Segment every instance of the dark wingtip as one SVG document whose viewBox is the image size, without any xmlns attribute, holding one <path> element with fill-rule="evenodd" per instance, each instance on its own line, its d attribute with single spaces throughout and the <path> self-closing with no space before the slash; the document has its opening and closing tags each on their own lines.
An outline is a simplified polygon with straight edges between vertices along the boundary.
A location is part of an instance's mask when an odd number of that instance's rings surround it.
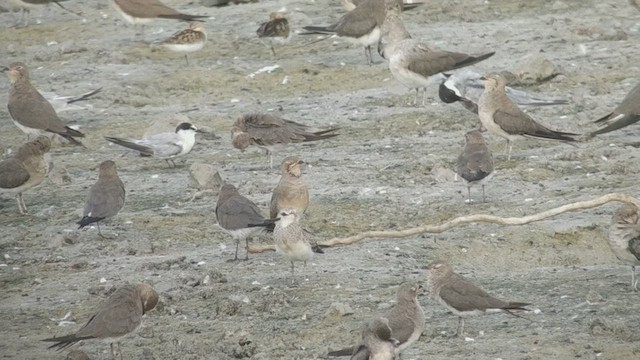
<svg viewBox="0 0 640 360">
<path fill-rule="evenodd" d="M 100 221 L 104 219 L 104 217 L 94 217 L 84 216 L 80 221 L 75 224 L 78 224 L 79 225 L 78 229 L 81 229 L 90 224 L 93 223 Z"/>
</svg>

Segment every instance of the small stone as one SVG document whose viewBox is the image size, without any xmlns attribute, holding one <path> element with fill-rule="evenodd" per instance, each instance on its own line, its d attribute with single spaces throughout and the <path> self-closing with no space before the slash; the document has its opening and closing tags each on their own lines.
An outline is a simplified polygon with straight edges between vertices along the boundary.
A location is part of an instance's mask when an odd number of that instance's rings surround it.
<svg viewBox="0 0 640 360">
<path fill-rule="evenodd" d="M 331 304 L 329 308 L 325 314 L 325 316 L 329 316 L 340 317 L 353 314 L 354 312 L 352 308 L 348 305 L 343 303 L 337 302 L 335 302 Z"/>
<path fill-rule="evenodd" d="M 543 56 L 538 54 L 527 56 L 523 59 L 523 65 L 515 72 L 518 78 L 520 83 L 525 85 L 539 83 L 551 79 L 559 73 L 554 64 Z"/>
<path fill-rule="evenodd" d="M 220 175 L 218 171 L 213 166 L 209 164 L 199 163 L 195 163 L 190 166 L 189 170 L 191 182 L 192 186 L 199 190 L 211 189 L 216 190 L 222 185 L 222 180 Z"/>
</svg>

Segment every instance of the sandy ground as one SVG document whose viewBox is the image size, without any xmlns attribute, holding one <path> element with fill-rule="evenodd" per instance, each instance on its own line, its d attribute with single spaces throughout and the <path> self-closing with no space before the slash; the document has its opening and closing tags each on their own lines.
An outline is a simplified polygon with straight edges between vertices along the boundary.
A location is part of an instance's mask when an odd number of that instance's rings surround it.
<svg viewBox="0 0 640 360">
<path fill-rule="evenodd" d="M 275 148 L 275 163 L 292 154 L 306 160 L 305 178 L 312 192 L 307 222 L 321 240 L 377 229 L 400 229 L 474 213 L 520 216 L 613 192 L 638 195 L 637 125 L 577 146 L 532 140 L 516 142 L 513 160 L 507 163 L 502 138 L 486 137 L 496 157 L 497 172 L 487 189 L 488 203 L 479 203 L 480 189 L 473 189 L 474 205 L 465 204 L 466 187 L 449 176 L 463 145 L 463 134 L 478 125 L 478 119 L 458 105 L 438 102 L 436 88 L 430 88 L 428 105 L 422 109 L 406 105 L 414 96 L 392 78 L 379 56 L 374 66 L 366 66 L 363 50 L 339 39 L 300 48 L 309 39 L 296 35 L 275 59 L 253 32 L 271 11 L 285 7 L 293 27 L 330 23 L 343 13 L 337 2 L 283 0 L 214 9 L 179 1 L 165 1 L 187 12 L 213 14 L 206 24 L 210 38 L 204 50 L 192 56 L 188 67 L 180 55 L 150 48 L 146 43 L 159 40 L 184 27 L 180 22 L 156 21 L 139 36 L 103 1 L 67 2 L 67 7 L 85 13 L 81 18 L 54 7 L 32 10 L 29 27 L 13 28 L 17 13 L 0 13 L 0 61 L 25 61 L 31 69 L 32 82 L 41 90 L 70 95 L 100 87 L 104 90 L 81 110 L 61 112 L 60 116 L 86 133 L 85 148 L 55 146 L 51 154 L 58 169 L 65 167 L 70 183 L 49 180 L 24 195 L 31 215 L 19 216 L 12 195 L 1 194 L 0 357 L 20 359 L 64 359 L 38 340 L 76 330 L 111 291 L 125 282 L 149 281 L 162 295 L 161 303 L 146 318 L 140 331 L 121 342 L 126 359 L 313 359 L 355 341 L 363 321 L 392 307 L 396 286 L 408 280 L 426 284 L 425 265 L 440 258 L 494 294 L 510 300 L 530 302 L 540 312 L 525 315 L 530 321 L 500 314 L 467 320 L 468 340 L 452 338 L 458 320 L 425 294 L 420 299 L 428 319 L 422 339 L 404 353 L 402 359 L 640 359 L 640 300 L 629 288 L 630 268 L 620 265 L 605 244 L 607 225 L 616 204 L 561 216 L 527 226 L 470 225 L 439 234 L 391 240 L 373 240 L 330 249 L 296 274 L 299 286 L 289 286 L 288 264 L 274 253 L 254 254 L 247 262 L 227 263 L 233 255 L 233 241 L 217 228 L 213 212 L 217 196 L 209 193 L 188 202 L 196 190 L 189 185 L 189 165 L 197 162 L 213 164 L 225 179 L 266 210 L 279 171 L 268 168 L 260 150 L 238 151 L 230 145 L 229 132 L 233 120 L 246 112 L 269 111 L 315 127 L 340 126 L 340 136 L 326 142 Z M 594 127 L 590 122 L 609 112 L 638 81 L 640 13 L 623 0 L 585 0 L 559 1 L 434 1 L 404 16 L 410 33 L 438 47 L 474 53 L 495 49 L 496 56 L 474 67 L 478 72 L 517 70 L 528 56 L 545 56 L 561 73 L 550 81 L 524 88 L 534 93 L 569 98 L 568 106 L 527 109 L 540 122 L 565 131 L 583 132 Z M 152 123 L 175 114 L 187 115 L 194 124 L 212 129 L 218 137 L 200 137 L 192 153 L 170 169 L 163 161 L 139 157 L 103 140 L 103 136 L 141 136 Z M 102 229 L 118 237 L 113 240 L 100 239 L 96 229 L 75 230 L 88 189 L 97 177 L 97 165 L 106 158 L 115 160 L 127 189 L 127 202 L 119 216 Z M 0 151 L 14 150 L 27 138 L 0 112 Z M 88 342 L 78 347 L 95 359 L 110 358 L 107 343 Z M 9 86 L 7 78 L 0 80 L 0 103 L 5 103 Z M 78 324 L 57 326 L 66 312 L 72 312 Z M 280 66 L 270 73 L 250 74 L 273 64 Z M 349 307 L 348 315 L 337 310 Z"/>
</svg>

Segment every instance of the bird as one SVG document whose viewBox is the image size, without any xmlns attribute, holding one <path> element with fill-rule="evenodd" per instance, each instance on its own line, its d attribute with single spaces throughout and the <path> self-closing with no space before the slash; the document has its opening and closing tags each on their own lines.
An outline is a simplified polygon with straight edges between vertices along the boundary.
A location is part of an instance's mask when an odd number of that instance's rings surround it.
<svg viewBox="0 0 640 360">
<path fill-rule="evenodd" d="M 618 208 L 612 217 L 607 240 L 610 247 L 615 256 L 623 263 L 631 266 L 631 286 L 634 291 L 638 291 L 638 281 L 635 277 L 635 267 L 640 265 L 640 224 L 638 224 L 639 214 L 639 208 L 631 204 L 627 204 Z"/>
<path fill-rule="evenodd" d="M 466 181 L 468 192 L 468 202 L 471 203 L 471 197 L 470 190 L 471 186 L 478 183 L 482 185 L 483 201 L 485 203 L 485 183 L 493 176 L 494 170 L 494 164 L 492 155 L 490 150 L 487 146 L 482 134 L 478 129 L 465 133 L 465 146 L 462 154 L 460 154 L 457 160 L 456 173 Z"/>
<path fill-rule="evenodd" d="M 52 106 L 38 91 L 30 82 L 29 73 L 25 64 L 21 62 L 14 62 L 9 65 L 8 70 L 8 77 L 11 83 L 8 101 L 8 110 L 11 118 L 16 126 L 28 135 L 40 135 L 45 132 L 53 133 L 61 136 L 68 140 L 72 143 L 78 145 L 83 145 L 75 137 L 84 137 L 84 134 L 63 124 Z"/>
<path fill-rule="evenodd" d="M 21 13 L 20 17 L 15 25 L 18 26 L 24 21 L 24 26 L 29 25 L 25 18 L 27 12 L 36 7 L 43 5 L 55 4 L 62 9 L 68 12 L 79 16 L 82 15 L 68 9 L 60 3 L 68 0 L 8 0 L 6 4 L 15 9 L 20 9 Z"/>
<path fill-rule="evenodd" d="M 261 224 L 265 223 L 265 218 L 255 203 L 240 194 L 235 186 L 224 182 L 220 189 L 216 206 L 215 211 L 216 220 L 223 231 L 232 236 L 236 243 L 236 249 L 234 258 L 230 261 L 237 261 L 239 242 L 244 239 L 246 244 L 246 255 L 244 260 L 248 260 L 248 238 L 264 230 L 261 226 L 251 226 L 249 225 Z"/>
<path fill-rule="evenodd" d="M 361 335 L 361 347 L 365 347 L 369 355 L 368 360 L 395 360 L 398 341 L 392 337 L 392 330 L 389 325 L 389 320 L 383 316 L 372 320 L 363 327 Z"/>
<path fill-rule="evenodd" d="M 323 253 L 322 249 L 319 247 L 310 231 L 300 225 L 301 214 L 296 208 L 284 208 L 278 214 L 278 218 L 275 219 L 275 227 L 273 231 L 273 235 L 275 242 L 276 252 L 280 254 L 291 263 L 292 284 L 295 283 L 294 270 L 294 263 L 301 260 L 305 265 L 313 257 L 314 253 Z"/>
<path fill-rule="evenodd" d="M 482 126 L 488 131 L 504 138 L 507 140 L 507 156 L 509 161 L 510 159 L 514 140 L 522 137 L 531 137 L 540 139 L 555 140 L 566 142 L 576 142 L 578 134 L 566 132 L 561 132 L 552 130 L 538 123 L 530 116 L 524 112 L 515 104 L 509 99 L 505 93 L 505 80 L 500 74 L 491 74 L 483 78 L 485 81 L 485 88 L 478 102 L 478 113 Z"/>
<path fill-rule="evenodd" d="M 422 294 L 422 288 L 418 284 L 412 283 L 405 283 L 398 287 L 397 292 L 397 297 L 395 306 L 384 316 L 388 321 L 388 326 L 391 331 L 390 338 L 396 339 L 395 355 L 397 356 L 419 339 L 425 327 L 425 317 L 424 312 L 418 300 L 418 295 Z M 361 337 L 361 341 L 355 346 L 336 351 L 329 352 L 328 356 L 336 357 L 341 356 L 352 356 L 351 359 L 364 360 L 370 359 L 370 350 Z"/>
<path fill-rule="evenodd" d="M 6 160 L 0 161 L 0 192 L 8 192 L 15 193 L 19 213 L 24 215 L 28 212 L 22 196 L 23 192 L 42 183 L 49 171 L 50 163 L 46 153 L 49 152 L 51 145 L 49 138 L 45 136 L 39 136 L 34 140 L 26 143 L 20 147 L 14 156 Z"/>
<path fill-rule="evenodd" d="M 378 46 L 378 53 L 387 60 L 389 69 L 394 78 L 407 87 L 416 90 L 415 105 L 418 106 L 418 97 L 420 89 L 423 89 L 423 99 L 422 103 L 423 107 L 426 101 L 426 88 L 440 78 L 435 76 L 444 72 L 472 65 L 493 56 L 496 52 L 490 52 L 476 56 L 432 48 L 427 44 L 413 39 L 404 26 L 400 16 L 401 7 L 392 0 L 386 3 L 387 9 L 385 18 L 381 30 L 381 36 Z"/>
<path fill-rule="evenodd" d="M 159 133 L 143 139 L 138 140 L 134 140 L 115 137 L 105 137 L 106 140 L 116 144 L 139 152 L 143 156 L 151 156 L 165 160 L 169 166 L 176 166 L 174 158 L 188 154 L 195 144 L 196 134 L 200 130 L 190 123 L 184 122 L 177 126 L 175 132 Z"/>
<path fill-rule="evenodd" d="M 270 48 L 274 56 L 276 56 L 274 45 L 275 43 L 284 44 L 288 42 L 291 38 L 292 33 L 288 21 L 282 13 L 278 12 L 274 12 L 270 14 L 270 20 L 261 24 L 256 33 L 260 39 L 268 40 L 270 43 Z"/>
<path fill-rule="evenodd" d="M 629 92 L 623 100 L 614 110 L 614 111 L 595 121 L 595 123 L 602 125 L 599 129 L 588 134 L 586 138 L 591 138 L 597 135 L 607 133 L 622 128 L 640 121 L 640 82 Z"/>
<path fill-rule="evenodd" d="M 460 275 L 454 272 L 450 265 L 442 261 L 434 261 L 427 266 L 428 274 L 428 281 L 431 298 L 435 297 L 440 303 L 454 314 L 458 316 L 459 320 L 456 336 L 464 336 L 464 317 L 489 313 L 504 312 L 516 316 L 515 311 L 531 311 L 524 307 L 531 304 L 516 302 L 508 302 L 495 298 Z"/>
<path fill-rule="evenodd" d="M 97 339 L 110 342 L 111 354 L 113 359 L 115 359 L 114 343 L 117 343 L 121 360 L 122 356 L 119 343 L 120 339 L 136 330 L 141 324 L 143 315 L 155 308 L 159 299 L 159 295 L 150 285 L 143 283 L 135 285 L 124 285 L 120 287 L 106 299 L 89 319 L 87 323 L 76 332 L 65 336 L 49 338 L 41 341 L 54 342 L 49 348 L 55 348 L 59 350 L 63 350 L 82 340 Z"/>
<path fill-rule="evenodd" d="M 299 34 L 302 35 L 321 34 L 336 35 L 342 37 L 360 45 L 364 46 L 368 65 L 373 64 L 371 46 L 377 44 L 380 38 L 380 29 L 385 15 L 384 0 L 366 0 L 344 15 L 334 24 L 327 26 L 304 26 L 303 28 L 306 32 Z M 402 7 L 402 0 L 391 0 L 397 2 L 399 7 Z"/>
<path fill-rule="evenodd" d="M 210 17 L 207 15 L 193 15 L 185 14 L 167 6 L 158 0 L 111 0 L 112 7 L 128 22 L 133 25 L 140 24 L 144 25 L 150 23 L 156 18 L 171 19 L 186 21 L 194 21 L 200 19 L 204 19 Z"/>
<path fill-rule="evenodd" d="M 167 39 L 159 43 L 159 46 L 175 52 L 185 53 L 185 59 L 188 66 L 189 64 L 188 53 L 201 50 L 205 45 L 207 38 L 206 30 L 201 22 L 194 21 L 189 24 L 189 28 L 177 32 Z"/>
<path fill-rule="evenodd" d="M 269 158 L 270 167 L 273 168 L 273 159 L 272 152 L 267 146 L 278 144 L 296 143 L 321 140 L 337 136 L 335 132 L 339 128 L 330 128 L 325 130 L 315 131 L 310 131 L 308 126 L 284 119 L 280 117 L 268 114 L 260 113 L 253 113 L 244 115 L 237 119 L 231 129 L 232 145 L 243 152 L 249 146 L 254 145 L 264 150 Z"/>
<path fill-rule="evenodd" d="M 125 201 L 125 190 L 124 185 L 118 175 L 115 162 L 108 160 L 102 162 L 99 167 L 99 177 L 97 182 L 90 188 L 89 195 L 84 207 L 82 219 L 78 223 L 80 229 L 92 223 L 96 223 L 98 228 L 99 236 L 106 238 L 100 232 L 99 222 L 107 218 L 115 216 L 123 208 Z"/>
<path fill-rule="evenodd" d="M 454 74 L 443 74 L 446 78 L 442 80 L 439 86 L 439 97 L 445 103 L 459 102 L 464 107 L 468 110 L 476 114 L 478 113 L 478 102 L 481 95 L 484 90 L 484 80 L 481 79 L 482 75 L 471 70 L 466 69 Z M 542 98 L 530 96 L 526 92 L 506 86 L 505 89 L 506 95 L 515 103 L 519 105 L 532 105 L 536 106 L 559 105 L 568 103 L 567 99 L 562 99 Z"/>
<path fill-rule="evenodd" d="M 307 186 L 302 178 L 302 167 L 303 161 L 296 157 L 291 156 L 284 159 L 281 165 L 281 177 L 276 187 L 273 191 L 270 203 L 270 218 L 276 218 L 279 211 L 285 208 L 295 208 L 300 214 L 304 214 L 309 204 L 309 192 Z"/>
</svg>

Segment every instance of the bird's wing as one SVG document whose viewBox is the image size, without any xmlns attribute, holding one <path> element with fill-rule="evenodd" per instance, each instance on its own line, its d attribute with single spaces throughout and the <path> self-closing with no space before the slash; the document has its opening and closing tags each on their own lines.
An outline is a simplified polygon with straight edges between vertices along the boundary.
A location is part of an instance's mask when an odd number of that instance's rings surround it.
<svg viewBox="0 0 640 360">
<path fill-rule="evenodd" d="M 149 147 L 153 149 L 153 155 L 161 158 L 165 157 L 169 157 L 177 155 L 182 151 L 183 145 L 182 139 L 175 133 L 159 133 L 161 134 L 156 134 L 146 139 L 136 141 L 137 144 Z"/>
<path fill-rule="evenodd" d="M 347 13 L 336 23 L 328 27 L 329 29 L 334 31 L 339 36 L 343 36 L 357 38 L 364 36 L 370 33 L 377 25 L 376 19 L 371 14 L 369 7 L 365 4 Z"/>
<path fill-rule="evenodd" d="M 66 129 L 65 125 L 59 119 L 53 107 L 33 86 L 29 84 L 27 89 L 21 90 L 8 104 L 8 109 L 11 117 L 25 126 L 30 128 L 46 130 L 59 133 L 65 133 Z"/>
<path fill-rule="evenodd" d="M 247 228 L 249 224 L 258 224 L 264 222 L 264 217 L 261 213 L 259 208 L 252 202 L 243 196 L 241 195 L 233 195 L 221 204 L 216 207 L 216 215 L 219 225 L 225 229 L 232 230 Z"/>
<path fill-rule="evenodd" d="M 0 162 L 0 188 L 10 189 L 18 187 L 26 183 L 29 179 L 30 175 L 22 163 L 14 158 L 13 158 Z"/>
<path fill-rule="evenodd" d="M 143 308 L 140 299 L 133 296 L 133 290 L 120 288 L 105 301 L 100 308 L 80 330 L 75 335 L 79 337 L 84 337 L 89 336 L 97 338 L 101 338 L 118 337 L 123 336 L 132 331 L 141 323 L 143 312 Z"/>
<path fill-rule="evenodd" d="M 246 122 L 247 133 L 251 136 L 258 145 L 270 145 L 282 143 L 299 142 L 304 141 L 304 136 L 299 133 L 306 133 L 307 127 L 301 124 L 268 115 L 250 122 Z"/>
<path fill-rule="evenodd" d="M 83 216 L 88 216 L 98 218 L 104 218 L 116 215 L 121 208 L 123 207 L 125 199 L 125 192 L 124 185 L 120 179 L 116 181 L 99 181 L 93 185 L 90 191 L 89 198 L 85 206 Z"/>
<path fill-rule="evenodd" d="M 440 289 L 439 295 L 443 298 L 448 305 L 459 311 L 485 310 L 488 309 L 498 309 L 508 305 L 509 304 L 493 297 L 480 288 L 462 278 L 452 278 L 447 285 Z"/>
<path fill-rule="evenodd" d="M 256 32 L 259 37 L 286 37 L 289 35 L 290 29 L 287 19 L 282 18 L 276 19 L 263 23 Z"/>
</svg>

